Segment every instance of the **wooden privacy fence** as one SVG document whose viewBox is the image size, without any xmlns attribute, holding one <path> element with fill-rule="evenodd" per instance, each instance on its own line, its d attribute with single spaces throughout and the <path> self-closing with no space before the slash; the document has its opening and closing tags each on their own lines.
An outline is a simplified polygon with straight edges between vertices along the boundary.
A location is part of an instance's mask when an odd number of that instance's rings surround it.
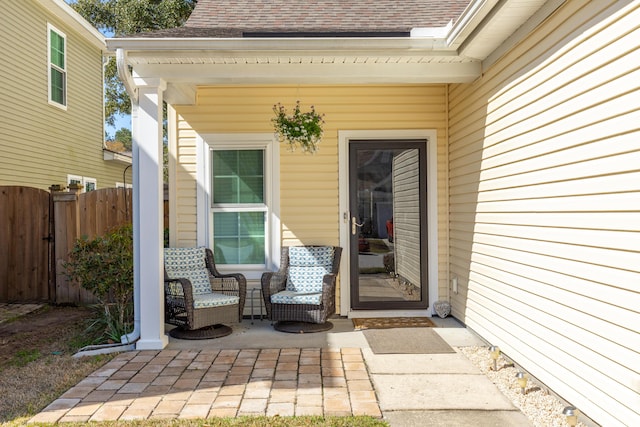
<svg viewBox="0 0 640 427">
<path fill-rule="evenodd" d="M 77 190 L 47 192 L 41 189 L 19 186 L 0 186 L 0 303 L 13 302 L 42 302 L 82 304 L 95 302 L 95 297 L 76 283 L 67 280 L 63 266 L 76 240 L 85 235 L 90 239 L 103 234 L 114 227 L 132 223 L 132 189 L 109 188 L 78 194 Z M 168 227 L 168 209 L 167 192 L 165 188 L 164 215 L 165 227 Z"/>
<path fill-rule="evenodd" d="M 80 194 L 73 191 L 65 192 L 53 192 L 53 210 L 55 221 L 54 237 L 55 245 L 55 303 L 79 303 L 83 304 L 96 302 L 95 297 L 75 282 L 67 279 L 63 265 L 68 259 L 68 255 L 77 239 L 84 235 L 90 239 L 103 234 L 111 228 L 131 223 L 132 213 L 132 189 L 114 188 L 107 188 Z"/>
<path fill-rule="evenodd" d="M 0 186 L 0 302 L 27 301 L 48 301 L 54 289 L 54 284 L 49 273 L 51 268 L 49 264 L 52 238 L 50 233 L 51 209 L 49 192 L 34 188 L 18 186 Z"/>
</svg>

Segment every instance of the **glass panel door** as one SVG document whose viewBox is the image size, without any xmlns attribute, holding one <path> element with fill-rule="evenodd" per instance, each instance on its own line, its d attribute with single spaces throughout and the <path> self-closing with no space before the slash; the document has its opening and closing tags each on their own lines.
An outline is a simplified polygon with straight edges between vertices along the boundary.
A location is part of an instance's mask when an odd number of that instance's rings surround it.
<svg viewBox="0 0 640 427">
<path fill-rule="evenodd" d="M 426 181 L 426 141 L 389 140 L 385 141 L 351 141 L 349 146 L 350 242 L 350 263 L 351 305 L 353 309 L 415 309 L 427 307 L 427 290 Z"/>
</svg>

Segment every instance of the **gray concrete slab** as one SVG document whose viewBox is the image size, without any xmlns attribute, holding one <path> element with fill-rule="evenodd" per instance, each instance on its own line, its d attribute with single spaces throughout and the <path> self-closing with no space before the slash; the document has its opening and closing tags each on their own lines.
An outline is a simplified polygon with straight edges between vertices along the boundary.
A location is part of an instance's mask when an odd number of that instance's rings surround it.
<svg viewBox="0 0 640 427">
<path fill-rule="evenodd" d="M 458 409 L 491 411 L 500 410 L 515 410 L 514 406 L 484 374 L 408 374 L 404 375 L 372 374 L 371 377 L 380 402 L 381 411 L 431 410 Z"/>
<path fill-rule="evenodd" d="M 327 332 L 304 334 L 293 334 L 276 331 L 268 320 L 254 320 L 253 325 L 247 318 L 240 323 L 230 325 L 234 332 L 230 335 L 212 340 L 182 340 L 170 338 L 167 349 L 226 349 L 249 348 L 341 348 L 349 347 L 362 348 L 369 346 L 361 331 L 354 331 L 352 320 L 344 318 L 330 319 L 335 327 Z M 167 331 L 172 327 L 166 325 Z"/>
<path fill-rule="evenodd" d="M 464 355 L 457 353 L 453 354 L 449 353 L 443 354 L 374 354 L 370 348 L 364 348 L 362 351 L 368 368 L 372 374 L 480 374 L 480 372 Z"/>
<path fill-rule="evenodd" d="M 454 327 L 440 327 L 434 328 L 434 331 L 440 335 L 450 346 L 455 347 L 480 346 L 486 346 L 486 343 L 474 333 L 466 328 Z"/>
<path fill-rule="evenodd" d="M 516 426 L 521 427 L 532 426 L 532 424 L 524 414 L 518 410 L 504 411 L 484 411 L 462 410 L 449 410 L 445 411 L 393 411 L 384 413 L 384 419 L 389 423 L 391 427 L 512 427 Z"/>
</svg>

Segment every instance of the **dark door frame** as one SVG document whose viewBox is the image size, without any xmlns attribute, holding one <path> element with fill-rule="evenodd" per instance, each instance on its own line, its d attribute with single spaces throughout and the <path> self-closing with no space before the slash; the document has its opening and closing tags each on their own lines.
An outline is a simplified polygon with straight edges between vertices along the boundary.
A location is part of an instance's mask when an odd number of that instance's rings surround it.
<svg viewBox="0 0 640 427">
<path fill-rule="evenodd" d="M 378 314 L 379 310 L 353 310 L 351 306 L 351 286 L 349 274 L 350 268 L 349 251 L 351 226 L 351 217 L 349 209 L 349 146 L 352 141 L 361 140 L 421 140 L 426 141 L 426 154 L 427 158 L 425 176 L 427 192 L 426 202 L 427 220 L 427 241 L 428 259 L 423 262 L 427 270 L 428 283 L 427 288 L 427 309 L 410 309 L 408 314 L 406 310 L 398 309 L 391 310 L 401 315 L 433 315 L 432 304 L 440 298 L 438 287 L 438 193 L 437 160 L 438 148 L 437 131 L 433 129 L 406 129 L 404 130 L 338 130 L 338 147 L 340 190 L 339 202 L 340 214 L 340 244 L 346 251 L 343 255 L 341 263 L 340 286 L 340 314 L 351 317 L 361 317 L 373 312 Z M 447 298 L 446 294 L 441 296 Z"/>
<path fill-rule="evenodd" d="M 420 260 L 429 258 L 427 243 L 428 238 L 426 200 L 427 191 L 426 174 L 427 153 L 426 152 L 426 140 L 392 139 L 382 139 L 378 140 L 351 140 L 349 144 L 349 204 L 353 222 L 358 199 L 355 189 L 359 181 L 357 159 L 355 155 L 357 150 L 373 151 L 378 150 L 393 150 L 397 149 L 418 150 L 419 174 L 418 182 L 420 198 L 419 202 L 420 218 Z M 349 252 L 350 260 L 350 284 L 358 283 L 358 286 L 351 286 L 351 308 L 357 310 L 414 309 L 426 309 L 428 301 L 428 278 L 426 264 L 420 266 L 421 297 L 419 301 L 361 301 L 359 296 L 361 275 L 355 266 L 359 264 L 359 233 L 351 233 Z"/>
</svg>

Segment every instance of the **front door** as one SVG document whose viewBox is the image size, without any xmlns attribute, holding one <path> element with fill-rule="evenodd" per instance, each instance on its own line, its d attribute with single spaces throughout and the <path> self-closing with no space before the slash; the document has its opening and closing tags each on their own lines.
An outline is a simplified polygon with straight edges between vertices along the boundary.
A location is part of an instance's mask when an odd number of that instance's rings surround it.
<svg viewBox="0 0 640 427">
<path fill-rule="evenodd" d="M 349 146 L 349 165 L 350 259 L 351 309 L 427 309 L 427 273 L 426 144 L 425 140 L 351 140 Z"/>
</svg>

